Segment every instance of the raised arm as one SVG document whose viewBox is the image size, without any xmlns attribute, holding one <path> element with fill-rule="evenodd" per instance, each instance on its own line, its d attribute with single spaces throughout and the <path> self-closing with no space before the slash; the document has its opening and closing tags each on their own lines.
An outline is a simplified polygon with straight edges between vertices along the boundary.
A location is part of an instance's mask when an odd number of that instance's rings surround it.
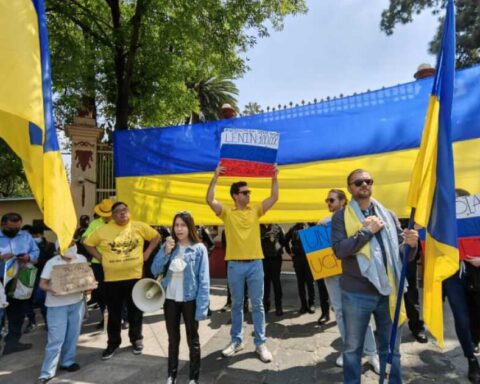
<svg viewBox="0 0 480 384">
<path fill-rule="evenodd" d="M 209 185 L 207 192 L 206 201 L 207 203 L 215 213 L 217 216 L 221 214 L 222 210 L 222 206 L 221 203 L 216 200 L 215 199 L 215 190 L 218 178 L 225 170 L 225 168 L 219 165 L 216 169 L 213 177 Z"/>
<path fill-rule="evenodd" d="M 273 177 L 272 175 L 271 193 L 270 197 L 269 197 L 262 202 L 262 208 L 264 215 L 277 201 L 279 196 L 278 175 L 278 169 L 279 168 L 275 167 Z"/>
</svg>

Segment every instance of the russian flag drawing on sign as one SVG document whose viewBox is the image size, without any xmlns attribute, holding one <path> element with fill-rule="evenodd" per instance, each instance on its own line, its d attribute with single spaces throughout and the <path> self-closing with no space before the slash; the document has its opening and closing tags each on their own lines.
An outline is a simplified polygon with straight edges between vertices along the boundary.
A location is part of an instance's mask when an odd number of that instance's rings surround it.
<svg viewBox="0 0 480 384">
<path fill-rule="evenodd" d="M 459 250 L 461 259 L 465 259 L 470 256 L 480 257 L 480 195 L 456 197 L 456 208 Z"/>
<path fill-rule="evenodd" d="M 241 129 L 225 128 L 221 135 L 220 165 L 226 168 L 224 176 L 268 177 L 273 175 L 274 164 L 277 162 L 277 154 L 279 142 L 279 135 L 277 132 L 247 129 Z"/>
</svg>

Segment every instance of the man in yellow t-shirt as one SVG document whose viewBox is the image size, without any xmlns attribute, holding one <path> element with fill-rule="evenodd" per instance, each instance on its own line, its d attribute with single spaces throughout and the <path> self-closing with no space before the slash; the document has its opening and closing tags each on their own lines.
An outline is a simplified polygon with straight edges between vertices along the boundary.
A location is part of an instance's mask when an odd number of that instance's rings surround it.
<svg viewBox="0 0 480 384">
<path fill-rule="evenodd" d="M 232 184 L 230 188 L 230 194 L 234 202 L 234 207 L 224 206 L 215 199 L 215 189 L 218 177 L 226 170 L 222 167 L 218 166 L 208 188 L 206 200 L 208 204 L 215 213 L 224 222 L 227 246 L 225 259 L 228 263 L 228 283 L 232 298 L 232 305 L 231 318 L 232 322 L 231 333 L 231 343 L 221 352 L 225 358 L 233 355 L 244 348 L 243 339 L 243 315 L 244 285 L 247 284 L 248 292 L 252 306 L 252 316 L 254 327 L 254 341 L 259 358 L 264 362 L 270 362 L 273 357 L 266 346 L 265 327 L 265 314 L 263 306 L 264 276 L 262 259 L 263 255 L 260 238 L 259 220 L 275 203 L 278 199 L 278 193 L 277 168 L 272 178 L 271 195 L 259 204 L 250 204 L 250 191 L 246 182 L 240 181 Z"/>
<path fill-rule="evenodd" d="M 129 326 L 129 337 L 133 347 L 133 353 L 137 355 L 141 354 L 143 349 L 142 323 L 143 314 L 135 305 L 132 300 L 132 289 L 136 282 L 143 277 L 143 264 L 150 256 L 152 252 L 161 240 L 159 233 L 147 224 L 135 221 L 131 221 L 128 206 L 122 202 L 118 202 L 112 205 L 112 220 L 107 224 L 97 229 L 85 239 L 84 244 L 88 252 L 102 263 L 105 277 L 104 289 L 106 305 L 108 309 L 109 317 L 107 328 L 108 338 L 107 347 L 102 354 L 102 359 L 106 360 L 111 358 L 121 343 L 121 317 L 122 305 L 125 300 L 127 307 Z M 149 241 L 149 246 L 143 251 L 144 240 Z"/>
</svg>

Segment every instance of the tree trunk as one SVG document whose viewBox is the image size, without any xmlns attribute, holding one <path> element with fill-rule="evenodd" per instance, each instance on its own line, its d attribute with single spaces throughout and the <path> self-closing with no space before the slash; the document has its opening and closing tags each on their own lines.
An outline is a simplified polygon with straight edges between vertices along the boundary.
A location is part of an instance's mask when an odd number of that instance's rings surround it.
<svg viewBox="0 0 480 384">
<path fill-rule="evenodd" d="M 116 99 L 116 118 L 115 129 L 122 130 L 128 129 L 128 125 L 130 110 L 129 99 L 134 70 L 135 60 L 138 49 L 141 24 L 142 17 L 145 13 L 149 0 L 137 0 L 134 16 L 130 19 L 131 29 L 130 41 L 126 41 L 122 32 L 120 8 L 118 0 L 107 0 L 111 10 L 115 40 L 114 47 L 114 58 L 117 94 Z M 128 45 L 128 52 L 125 51 Z"/>
</svg>

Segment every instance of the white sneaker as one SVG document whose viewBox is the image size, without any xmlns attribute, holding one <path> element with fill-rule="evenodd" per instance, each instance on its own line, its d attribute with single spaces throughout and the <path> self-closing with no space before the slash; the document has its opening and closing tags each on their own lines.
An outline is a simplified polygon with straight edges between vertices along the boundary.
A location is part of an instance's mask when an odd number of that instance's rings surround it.
<svg viewBox="0 0 480 384">
<path fill-rule="evenodd" d="M 222 356 L 226 357 L 230 357 L 234 355 L 235 353 L 244 349 L 244 345 L 243 342 L 238 343 L 234 342 L 231 342 L 226 348 L 222 350 Z"/>
<path fill-rule="evenodd" d="M 167 384 L 175 384 L 176 382 L 176 380 L 172 377 L 168 377 L 166 383 Z"/>
<path fill-rule="evenodd" d="M 338 358 L 337 358 L 335 362 L 336 366 L 341 367 L 343 367 L 343 354 L 340 354 Z"/>
<path fill-rule="evenodd" d="M 380 363 L 379 358 L 377 354 L 373 355 L 368 355 L 368 362 L 372 367 L 375 373 L 378 375 L 380 374 Z"/>
<path fill-rule="evenodd" d="M 271 352 L 270 352 L 265 344 L 265 343 L 262 344 L 256 347 L 256 350 L 255 350 L 261 361 L 267 363 L 272 361 L 273 359 Z"/>
</svg>

